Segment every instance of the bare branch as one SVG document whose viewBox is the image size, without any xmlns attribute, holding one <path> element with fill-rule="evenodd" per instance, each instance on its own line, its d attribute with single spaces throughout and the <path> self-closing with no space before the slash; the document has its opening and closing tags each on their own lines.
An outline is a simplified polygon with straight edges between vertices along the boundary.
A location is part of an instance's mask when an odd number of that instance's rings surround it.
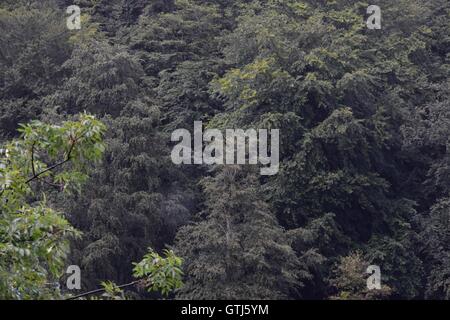
<svg viewBox="0 0 450 320">
<path fill-rule="evenodd" d="M 36 142 L 33 142 L 31 150 L 31 164 L 33 176 L 36 176 L 34 161 L 34 150 Z"/>
<path fill-rule="evenodd" d="M 34 175 L 26 181 L 27 184 L 38 178 L 42 175 L 57 168 L 58 167 L 70 161 L 71 159 L 71 155 L 74 149 L 77 140 L 73 140 L 71 144 L 70 148 L 66 157 L 66 159 L 53 165 L 42 171 Z"/>
<path fill-rule="evenodd" d="M 103 292 L 105 292 L 105 288 L 101 288 L 99 289 L 98 289 L 87 292 L 65 299 L 66 300 L 73 300 L 87 296 L 100 293 Z M 135 285 L 140 283 L 143 280 L 137 280 L 130 283 L 117 286 L 117 288 L 123 288 Z"/>
</svg>

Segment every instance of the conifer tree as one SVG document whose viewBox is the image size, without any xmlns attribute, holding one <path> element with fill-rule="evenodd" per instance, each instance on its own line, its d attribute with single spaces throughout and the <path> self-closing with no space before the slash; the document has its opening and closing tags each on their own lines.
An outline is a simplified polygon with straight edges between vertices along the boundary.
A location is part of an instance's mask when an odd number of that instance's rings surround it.
<svg viewBox="0 0 450 320">
<path fill-rule="evenodd" d="M 301 279 L 309 276 L 295 256 L 285 232 L 278 224 L 275 217 L 267 205 L 262 199 L 255 176 L 246 172 L 246 168 L 238 166 L 225 166 L 213 177 L 205 178 L 202 182 L 206 198 L 206 209 L 198 215 L 203 218 L 196 223 L 183 227 L 177 235 L 176 246 L 179 255 L 184 258 L 185 285 L 180 291 L 178 297 L 185 299 L 273 299 L 288 298 L 301 284 Z"/>
</svg>

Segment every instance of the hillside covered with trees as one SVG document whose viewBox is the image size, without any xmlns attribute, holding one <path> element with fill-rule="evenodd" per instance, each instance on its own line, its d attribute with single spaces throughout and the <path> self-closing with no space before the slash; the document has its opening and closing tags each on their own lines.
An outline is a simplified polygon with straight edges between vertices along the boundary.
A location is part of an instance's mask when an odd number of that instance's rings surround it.
<svg viewBox="0 0 450 320">
<path fill-rule="evenodd" d="M 126 287 L 125 296 L 151 300 L 165 294 L 174 299 L 450 299 L 450 2 L 446 0 L 376 0 L 370 1 L 337 0 L 0 0 L 0 249 L 0 299 L 28 299 L 57 298 L 96 289 L 106 280 L 107 294 L 121 292 L 116 287 L 168 267 L 175 273 L 153 274 L 149 293 L 138 286 Z M 171 159 L 173 130 L 185 128 L 193 132 L 194 121 L 202 121 L 205 127 L 223 130 L 233 128 L 280 129 L 279 173 L 269 176 L 261 175 L 257 167 L 250 165 L 176 165 Z M 81 290 L 71 291 L 65 287 L 65 270 L 70 264 L 81 267 Z M 382 289 L 373 291 L 366 288 L 367 266 L 380 266 Z M 368 5 L 381 7 L 381 29 L 370 29 L 366 26 Z M 81 8 L 81 29 L 69 30 L 66 9 L 73 4 Z M 58 172 L 36 173 L 62 161 Z M 152 269 L 146 262 L 156 260 L 166 262 Z"/>
</svg>

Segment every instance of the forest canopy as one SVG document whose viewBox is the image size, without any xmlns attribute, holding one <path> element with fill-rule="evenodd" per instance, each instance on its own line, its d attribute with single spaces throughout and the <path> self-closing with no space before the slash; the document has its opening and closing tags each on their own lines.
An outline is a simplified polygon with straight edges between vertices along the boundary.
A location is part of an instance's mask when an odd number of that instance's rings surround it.
<svg viewBox="0 0 450 320">
<path fill-rule="evenodd" d="M 450 2 L 446 0 L 376 0 L 372 1 L 324 0 L 1 0 L 0 11 L 0 299 L 58 299 L 97 289 L 103 283 L 104 298 L 237 299 L 450 299 Z M 201 121 L 206 128 L 223 132 L 227 129 L 279 129 L 279 169 L 275 175 L 261 175 L 258 167 L 247 164 L 175 164 L 170 157 L 174 144 L 170 135 L 179 128 L 194 132 L 194 121 Z M 81 290 L 67 289 L 65 269 L 72 264 L 81 268 Z M 381 287 L 373 292 L 366 287 L 367 266 L 380 266 Z M 368 28 L 368 5 L 377 5 L 381 11 L 381 28 Z M 74 5 L 80 9 L 80 28 L 68 28 L 68 7 Z M 132 283 L 123 292 L 119 285 Z"/>
</svg>

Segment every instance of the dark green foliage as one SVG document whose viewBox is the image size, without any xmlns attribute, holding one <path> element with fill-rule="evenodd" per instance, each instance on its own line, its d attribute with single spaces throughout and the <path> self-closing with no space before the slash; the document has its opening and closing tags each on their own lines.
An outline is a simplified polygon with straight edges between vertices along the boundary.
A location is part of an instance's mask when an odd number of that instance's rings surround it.
<svg viewBox="0 0 450 320">
<path fill-rule="evenodd" d="M 200 215 L 203 221 L 181 228 L 177 236 L 176 246 L 180 255 L 185 257 L 184 270 L 188 277 L 186 282 L 178 296 L 184 299 L 274 299 L 287 298 L 298 288 L 302 286 L 302 279 L 310 276 L 297 259 L 282 228 L 281 229 L 266 203 L 261 200 L 258 183 L 254 175 L 247 173 L 245 169 L 237 166 L 228 166 L 221 169 L 215 177 L 205 178 L 202 182 L 207 197 L 205 210 Z"/>
<path fill-rule="evenodd" d="M 272 2 L 256 4 L 240 17 L 236 29 L 225 38 L 228 44 L 224 49 L 225 56 L 235 67 L 213 83 L 213 88 L 224 100 L 228 113 L 219 116 L 215 123 L 242 126 L 271 126 L 284 128 L 282 170 L 278 176 L 267 184 L 271 191 L 269 199 L 276 209 L 278 218 L 297 238 L 299 255 L 313 249 L 323 257 L 315 264 L 316 276 L 308 291 L 317 290 L 327 273 L 323 274 L 321 264 L 329 265 L 333 260 L 353 247 L 367 246 L 368 254 L 374 262 L 384 266 L 388 281 L 398 296 L 410 298 L 420 295 L 421 264 L 416 249 L 417 235 L 411 224 L 414 212 L 413 192 L 401 191 L 403 171 L 401 127 L 407 107 L 433 97 L 428 89 L 432 85 L 426 77 L 421 76 L 421 70 L 432 68 L 440 58 L 427 43 L 431 32 L 425 28 L 413 29 L 431 16 L 431 10 L 419 3 L 403 3 L 383 11 L 387 23 L 381 32 L 375 35 L 367 31 L 360 13 L 366 8 L 361 2 L 349 7 L 338 1 L 327 5 L 284 3 L 276 6 Z M 321 225 L 330 241 L 323 247 L 319 240 L 307 242 L 308 228 L 325 215 L 330 223 Z M 399 14 L 401 9 L 404 22 L 395 19 L 395 24 L 387 17 Z M 449 126 L 445 124 L 436 126 L 440 130 Z M 323 297 L 325 292 L 313 293 Z M 424 92 L 423 96 L 412 93 Z"/>
<path fill-rule="evenodd" d="M 424 251 L 427 263 L 426 264 L 427 272 L 425 297 L 431 299 L 450 299 L 450 286 L 448 280 L 450 276 L 450 258 L 449 254 L 450 248 L 450 199 L 446 198 L 441 200 L 432 207 L 430 211 L 429 216 L 425 217 L 424 222 L 422 236 L 424 247 Z"/>
<path fill-rule="evenodd" d="M 378 0 L 371 3 L 382 8 L 382 29 L 370 31 L 366 25 L 368 3 L 343 0 L 241 0 L 237 1 L 175 0 L 126 0 L 24 1 L 3 1 L 0 7 L 0 126 L 0 140 L 14 135 L 18 123 L 36 117 L 55 124 L 85 110 L 101 118 L 109 126 L 103 164 L 95 168 L 81 193 L 54 202 L 67 208 L 68 218 L 85 236 L 73 242 L 70 260 L 83 268 L 83 286 L 90 288 L 104 280 L 131 281 L 131 262 L 140 259 L 149 245 L 159 252 L 172 244 L 184 260 L 184 286 L 177 295 L 181 298 L 310 298 L 367 299 L 390 298 L 409 299 L 418 298 L 449 299 L 450 100 L 449 95 L 450 55 L 450 3 L 446 0 Z M 246 166 L 211 168 L 204 166 L 175 166 L 170 159 L 170 133 L 177 128 L 191 129 L 194 121 L 202 121 L 210 128 L 280 128 L 280 172 L 272 177 L 258 177 Z M 385 292 L 366 292 L 361 270 L 369 264 L 380 265 Z M 68 32 L 65 27 L 65 6 L 79 4 L 85 19 L 81 32 Z"/>
<path fill-rule="evenodd" d="M 87 45 L 83 44 L 74 49 L 72 57 L 64 65 L 69 75 L 63 86 L 50 98 L 59 106 L 58 113 L 72 113 L 79 109 L 88 110 L 105 117 L 109 127 L 104 163 L 94 172 L 84 194 L 69 204 L 72 208 L 71 220 L 79 228 L 86 231 L 82 242 L 75 244 L 76 249 L 72 259 L 88 271 L 88 275 L 83 279 L 88 287 L 94 287 L 101 281 L 109 279 L 119 282 L 128 281 L 131 275 L 131 263 L 144 254 L 146 246 L 150 245 L 155 248 L 160 249 L 173 238 L 176 228 L 187 220 L 189 215 L 187 208 L 192 197 L 189 191 L 181 190 L 183 176 L 171 167 L 168 146 L 169 136 L 158 131 L 161 116 L 159 109 L 146 94 L 148 88 L 141 65 L 122 46 L 112 46 L 102 41 L 94 40 Z"/>
<path fill-rule="evenodd" d="M 56 111 L 72 114 L 82 110 L 87 110 L 103 116 L 107 114 L 115 117 L 119 116 L 124 108 L 138 99 L 145 100 L 146 96 L 142 94 L 143 84 L 143 71 L 136 58 L 129 55 L 123 47 L 110 45 L 105 41 L 93 39 L 87 42 L 83 42 L 75 47 L 70 58 L 62 65 L 67 75 L 64 83 L 55 94 L 48 98 L 53 103 L 60 108 Z"/>
<path fill-rule="evenodd" d="M 103 137 L 105 126 L 93 116 L 82 113 L 77 121 L 69 121 L 56 125 L 49 125 L 36 120 L 19 128 L 20 138 L 1 145 L 2 154 L 0 161 L 0 299 L 48 299 L 60 297 L 60 290 L 56 285 L 63 272 L 69 249 L 69 240 L 80 235 L 79 231 L 73 228 L 61 212 L 50 206 L 48 201 L 51 189 L 68 192 L 79 189 L 81 183 L 86 180 L 85 173 L 89 163 L 100 160 L 104 150 Z"/>
<path fill-rule="evenodd" d="M 5 10 L 1 4 L 0 9 L 0 60 L 0 136 L 10 136 L 14 135 L 18 123 L 27 121 L 39 115 L 43 107 L 42 98 L 53 92 L 62 79 L 62 64 L 70 57 L 71 47 L 68 41 L 70 34 L 66 28 L 63 13 L 55 7 L 19 7 L 11 11 Z"/>
</svg>

